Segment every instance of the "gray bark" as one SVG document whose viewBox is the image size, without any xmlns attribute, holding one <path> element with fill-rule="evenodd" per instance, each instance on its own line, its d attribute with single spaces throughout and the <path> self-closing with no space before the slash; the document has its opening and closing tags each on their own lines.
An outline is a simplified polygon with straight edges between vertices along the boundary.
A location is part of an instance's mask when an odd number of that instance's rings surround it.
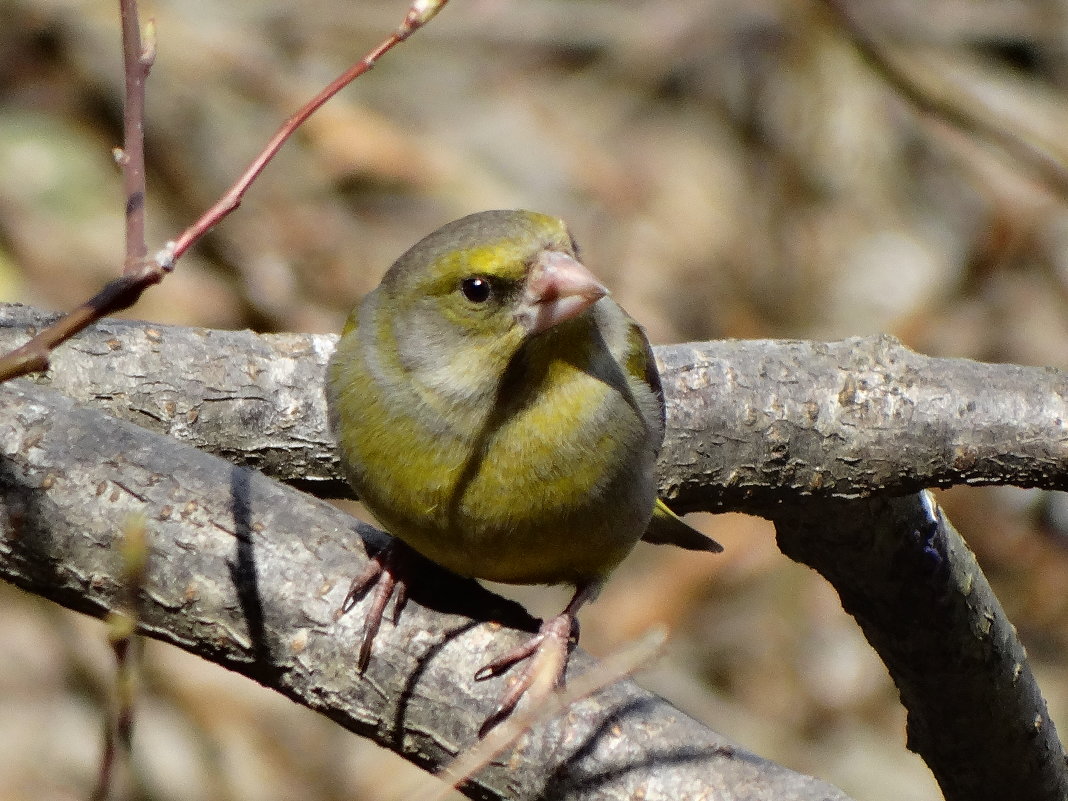
<svg viewBox="0 0 1068 801">
<path fill-rule="evenodd" d="M 963 542 L 919 489 L 954 484 L 1008 484 L 1059 489 L 1065 486 L 1068 375 L 1053 370 L 928 357 L 913 353 L 889 337 L 831 343 L 732 341 L 657 347 L 668 403 L 669 431 L 660 463 L 663 495 L 679 510 L 744 511 L 774 520 L 784 553 L 815 568 L 832 582 L 897 682 L 909 715 L 909 745 L 925 758 L 949 799 L 1068 798 L 1064 754 L 1013 629 Z M 57 351 L 51 372 L 39 382 L 89 405 L 322 495 L 344 492 L 326 432 L 321 380 L 334 337 L 194 330 L 107 320 Z M 301 574 L 342 581 L 359 569 L 352 549 L 330 544 L 351 522 L 314 536 L 321 552 Z M 0 348 L 16 345 L 42 320 L 23 307 L 0 307 Z M 231 623 L 206 625 L 181 641 L 213 658 L 212 635 L 242 630 Z M 321 636 L 324 618 L 301 611 L 307 583 L 274 611 L 316 621 L 314 632 Z M 436 636 L 476 624 L 429 618 L 415 620 Z M 160 439 L 171 471 L 197 453 Z M 180 508 L 197 509 L 214 485 L 191 484 Z M 461 682 L 461 670 L 445 698 L 490 698 Z M 67 589 L 59 601 L 99 613 L 102 607 Z M 380 685 L 383 698 L 412 696 L 400 681 Z M 362 732 L 379 731 L 379 718 L 364 714 Z M 65 563 L 41 552 L 34 555 L 55 568 Z M 394 659 L 406 658 L 403 642 L 390 646 Z M 102 481 L 101 498 L 123 492 Z M 181 563 L 187 553 L 180 544 L 168 558 Z M 280 531 L 317 530 L 285 522 Z M 200 566 L 189 564 L 182 576 L 197 576 Z M 88 428 L 116 424 L 100 416 Z M 34 591 L 42 592 L 52 578 L 47 574 Z M 399 750 L 405 751 L 403 735 L 392 735 Z M 470 597 L 465 589 L 441 597 Z M 221 504 L 222 520 L 235 512 Z"/>
<path fill-rule="evenodd" d="M 660 461 L 662 495 L 680 509 L 759 513 L 783 503 L 813 497 L 851 498 L 909 494 L 924 488 L 958 485 L 1006 485 L 1062 490 L 1068 487 L 1068 375 L 1052 369 L 928 357 L 909 350 L 891 337 L 869 337 L 830 343 L 761 340 L 721 341 L 664 346 L 655 349 L 668 401 L 669 430 Z M 319 388 L 336 336 L 303 334 L 256 335 L 251 332 L 180 328 L 107 319 L 57 350 L 42 384 L 118 417 L 243 464 L 327 498 L 348 495 L 325 425 L 325 403 Z M 51 318 L 27 307 L 0 303 L 0 350 L 11 349 Z"/>
<path fill-rule="evenodd" d="M 900 498 L 876 498 L 850 502 L 817 501 L 776 517 L 777 541 L 784 554 L 817 570 L 836 588 L 846 611 L 853 615 L 889 670 L 908 712 L 908 747 L 922 756 L 933 772 L 946 798 L 996 801 L 1007 799 L 1068 799 L 1068 783 L 1063 750 L 1023 648 L 972 553 L 927 492 Z"/>
<path fill-rule="evenodd" d="M 141 631 L 247 675 L 433 771 L 476 742 L 476 732 L 501 696 L 503 679 L 475 683 L 470 676 L 491 657 L 517 644 L 536 625 L 525 612 L 474 584 L 426 567 L 397 626 L 386 624 L 378 634 L 368 671 L 361 677 L 354 667 L 365 603 L 335 621 L 349 578 L 365 564 L 367 548 L 380 548 L 385 536 L 328 505 L 260 474 L 110 417 L 20 380 L 0 388 L 0 576 L 25 589 L 99 618 L 122 603 L 126 590 L 117 539 L 134 513 L 146 517 L 151 557 L 141 599 Z M 849 800 L 833 787 L 768 762 L 719 736 L 626 680 L 572 706 L 563 716 L 531 731 L 515 751 L 485 768 L 465 790 L 472 798 L 633 799 L 770 799 L 796 801 Z M 588 669 L 592 660 L 577 652 L 570 674 Z"/>
</svg>

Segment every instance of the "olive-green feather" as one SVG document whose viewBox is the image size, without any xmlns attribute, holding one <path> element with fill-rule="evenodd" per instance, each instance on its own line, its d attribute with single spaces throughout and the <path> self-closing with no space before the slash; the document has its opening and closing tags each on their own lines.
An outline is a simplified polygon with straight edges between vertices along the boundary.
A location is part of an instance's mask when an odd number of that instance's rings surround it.
<svg viewBox="0 0 1068 801">
<path fill-rule="evenodd" d="M 667 507 L 661 499 L 657 499 L 652 519 L 642 538 L 644 541 L 656 544 L 669 544 L 689 550 L 716 553 L 723 552 L 723 546 L 713 539 L 692 528 Z"/>
</svg>

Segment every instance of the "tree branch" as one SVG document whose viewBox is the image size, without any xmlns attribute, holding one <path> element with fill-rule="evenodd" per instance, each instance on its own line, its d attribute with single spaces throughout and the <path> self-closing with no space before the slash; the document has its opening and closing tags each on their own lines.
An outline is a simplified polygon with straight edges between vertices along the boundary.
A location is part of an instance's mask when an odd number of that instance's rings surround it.
<svg viewBox="0 0 1068 801">
<path fill-rule="evenodd" d="M 1068 374 L 1050 369 L 927 357 L 909 350 L 890 337 L 876 337 L 829 343 L 759 340 L 710 342 L 656 347 L 668 405 L 668 436 L 660 460 L 661 492 L 679 510 L 739 511 L 768 516 L 775 508 L 813 498 L 849 498 L 911 494 L 923 488 L 964 484 L 1068 489 Z M 55 354 L 55 367 L 44 381 L 68 396 L 328 498 L 350 493 L 335 464 L 320 384 L 335 337 L 303 334 L 260 335 L 104 320 Z M 15 346 L 51 318 L 26 307 L 0 304 L 0 350 Z"/>
<path fill-rule="evenodd" d="M 1054 369 L 930 357 L 909 350 L 891 336 L 853 338 L 829 343 L 766 340 L 728 341 L 668 346 L 656 349 L 668 403 L 668 436 L 660 461 L 662 490 L 684 510 L 736 510 L 759 514 L 806 499 L 909 495 L 925 488 L 961 485 L 1008 485 L 1059 490 L 1068 489 L 1068 374 Z"/>
<path fill-rule="evenodd" d="M 1057 793 L 1065 787 L 1063 754 L 1015 635 L 966 548 L 945 520 L 914 492 L 924 484 L 999 483 L 1058 488 L 1065 486 L 1065 376 L 1060 371 L 925 357 L 886 337 L 827 344 L 761 341 L 703 343 L 657 348 L 669 406 L 669 434 L 661 462 L 663 487 L 685 509 L 744 510 L 775 520 L 783 552 L 817 569 L 832 582 L 897 681 L 909 713 L 910 744 L 927 758 L 950 798 L 970 797 L 975 788 L 1003 786 L 987 778 L 996 769 L 1004 781 Z M 334 337 L 197 330 L 106 320 L 57 353 L 51 385 L 83 402 L 321 491 L 338 488 L 320 383 Z M 35 313 L 22 307 L 5 307 L 0 314 L 0 337 L 26 337 Z M 358 569 L 349 543 L 317 573 L 341 581 Z M 158 443 L 161 475 L 204 455 Z M 214 487 L 206 480 L 167 507 L 203 512 L 200 498 Z M 321 542 L 313 524 L 286 521 L 280 530 L 305 532 L 303 542 Z M 306 586 L 278 608 L 301 610 Z M 279 513 L 296 503 L 287 496 L 262 504 L 280 503 Z M 112 478 L 92 484 L 105 496 Z M 99 464 L 92 455 L 74 473 Z M 332 526 L 343 533 L 352 522 Z"/>
<path fill-rule="evenodd" d="M 503 679 L 476 683 L 469 679 L 490 653 L 517 643 L 535 624 L 521 609 L 467 582 L 433 569 L 417 584 L 399 625 L 382 628 L 366 675 L 355 671 L 363 605 L 336 622 L 334 617 L 352 575 L 359 570 L 369 548 L 381 547 L 382 534 L 327 505 L 248 470 L 110 417 L 21 380 L 0 389 L 0 577 L 77 610 L 99 617 L 122 603 L 126 584 L 118 540 L 131 514 L 144 516 L 150 551 L 139 618 L 141 631 L 249 676 L 432 771 L 475 742 L 478 727 L 497 702 Z M 640 797 L 849 801 L 838 790 L 747 753 L 626 680 L 576 704 L 565 715 L 531 731 L 521 746 L 477 775 L 464 791 L 474 798 L 620 799 Z M 588 668 L 589 658 L 576 653 L 571 674 Z"/>
<path fill-rule="evenodd" d="M 430 21 L 448 0 L 412 0 L 403 20 L 396 30 L 287 119 L 278 129 L 259 154 L 221 198 L 172 241 L 167 243 L 150 258 L 138 258 L 146 251 L 143 243 L 144 163 L 142 144 L 143 122 L 143 83 L 154 56 L 154 37 L 148 50 L 141 49 L 139 25 L 134 2 L 122 0 L 122 20 L 127 91 L 124 118 L 127 151 L 122 154 L 127 202 L 127 255 L 123 273 L 69 313 L 56 319 L 16 349 L 0 353 L 0 382 L 49 368 L 51 351 L 106 315 L 126 309 L 133 305 L 148 288 L 158 283 L 173 269 L 177 260 L 212 228 L 239 206 L 248 189 L 301 124 L 339 91 L 374 67 L 378 60 Z"/>
<path fill-rule="evenodd" d="M 814 568 L 837 588 L 845 610 L 854 616 L 890 671 L 908 713 L 908 746 L 926 760 L 948 801 L 1001 801 L 1007 798 L 1058 801 L 1068 798 L 1068 772 L 1062 747 L 1020 642 L 971 552 L 927 492 L 903 498 L 881 498 L 850 502 L 815 501 L 776 517 L 779 548 L 789 557 Z"/>
</svg>

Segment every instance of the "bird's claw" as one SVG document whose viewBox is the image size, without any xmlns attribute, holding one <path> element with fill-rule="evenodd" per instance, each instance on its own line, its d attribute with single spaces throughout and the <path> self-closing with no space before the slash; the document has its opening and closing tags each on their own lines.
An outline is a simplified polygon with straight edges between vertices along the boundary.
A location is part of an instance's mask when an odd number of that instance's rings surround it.
<svg viewBox="0 0 1068 801">
<path fill-rule="evenodd" d="M 521 645 L 514 648 L 480 668 L 474 675 L 476 682 L 500 675 L 516 664 L 528 658 L 536 652 L 546 636 L 541 632 L 533 636 Z"/>
<path fill-rule="evenodd" d="M 340 613 L 345 614 L 351 610 L 363 595 L 378 579 L 382 575 L 386 559 L 382 551 L 370 559 L 363 572 L 353 578 L 345 597 L 340 608 Z"/>
<path fill-rule="evenodd" d="M 490 662 L 476 672 L 474 680 L 482 680 L 502 674 L 513 666 L 537 654 L 505 692 L 494 711 L 479 728 L 480 739 L 513 712 L 522 698 L 543 672 L 547 672 L 548 686 L 555 688 L 562 685 L 569 656 L 578 638 L 578 622 L 574 614 L 567 611 L 544 622 L 537 633 L 524 643 Z"/>
<path fill-rule="evenodd" d="M 396 599 L 392 620 L 396 624 L 407 598 L 407 588 L 404 579 L 398 577 L 397 563 L 400 559 L 395 543 L 390 543 L 372 557 L 364 571 L 353 579 L 340 609 L 341 615 L 351 610 L 370 588 L 375 587 L 371 605 L 366 615 L 356 667 L 361 674 L 365 671 L 369 663 L 373 642 L 380 628 L 385 609 L 391 597 L 396 593 Z"/>
</svg>

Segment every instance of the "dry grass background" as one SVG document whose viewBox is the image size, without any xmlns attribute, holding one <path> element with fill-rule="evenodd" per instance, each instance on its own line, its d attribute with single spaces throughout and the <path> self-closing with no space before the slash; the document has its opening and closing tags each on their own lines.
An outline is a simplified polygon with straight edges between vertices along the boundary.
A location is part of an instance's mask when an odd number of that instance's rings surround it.
<svg viewBox="0 0 1068 801">
<path fill-rule="evenodd" d="M 1038 175 L 975 135 L 910 107 L 864 62 L 819 0 L 455 0 L 440 17 L 319 113 L 270 167 L 243 204 L 130 313 L 160 322 L 269 330 L 332 331 L 405 246 L 448 219 L 483 208 L 520 206 L 568 218 L 590 264 L 658 343 L 722 337 L 834 338 L 887 330 L 926 353 L 1068 368 L 1068 213 Z M 904 716 L 885 671 L 822 580 L 778 554 L 769 525 L 743 516 L 708 517 L 700 522 L 728 547 L 715 559 L 641 547 L 584 617 L 585 647 L 604 654 L 659 620 L 673 630 L 669 654 L 642 681 L 754 751 L 832 781 L 864 801 L 908 801 L 940 797 L 924 765 L 904 750 Z M 122 139 L 117 4 L 100 0 L 0 0 L 0 298 L 65 310 L 119 271 L 122 195 L 109 150 Z M 141 13 L 157 21 L 159 54 L 148 87 L 150 248 L 173 236 L 216 198 L 286 115 L 389 31 L 405 12 L 403 1 L 145 0 Z M 406 775 L 404 763 L 256 686 L 164 646 L 147 642 L 136 741 L 137 765 L 124 797 L 151 799 L 388 799 Z M 853 0 L 849 8 L 920 75 L 943 82 L 954 101 L 1068 162 L 1068 3 L 1001 0 Z M 0 799 L 84 799 L 92 783 L 112 665 L 101 625 L 0 587 Z M 1028 647 L 1056 720 L 1068 731 L 1068 558 L 1063 499 L 1031 491 L 959 489 L 940 497 L 979 557 Z"/>
</svg>

